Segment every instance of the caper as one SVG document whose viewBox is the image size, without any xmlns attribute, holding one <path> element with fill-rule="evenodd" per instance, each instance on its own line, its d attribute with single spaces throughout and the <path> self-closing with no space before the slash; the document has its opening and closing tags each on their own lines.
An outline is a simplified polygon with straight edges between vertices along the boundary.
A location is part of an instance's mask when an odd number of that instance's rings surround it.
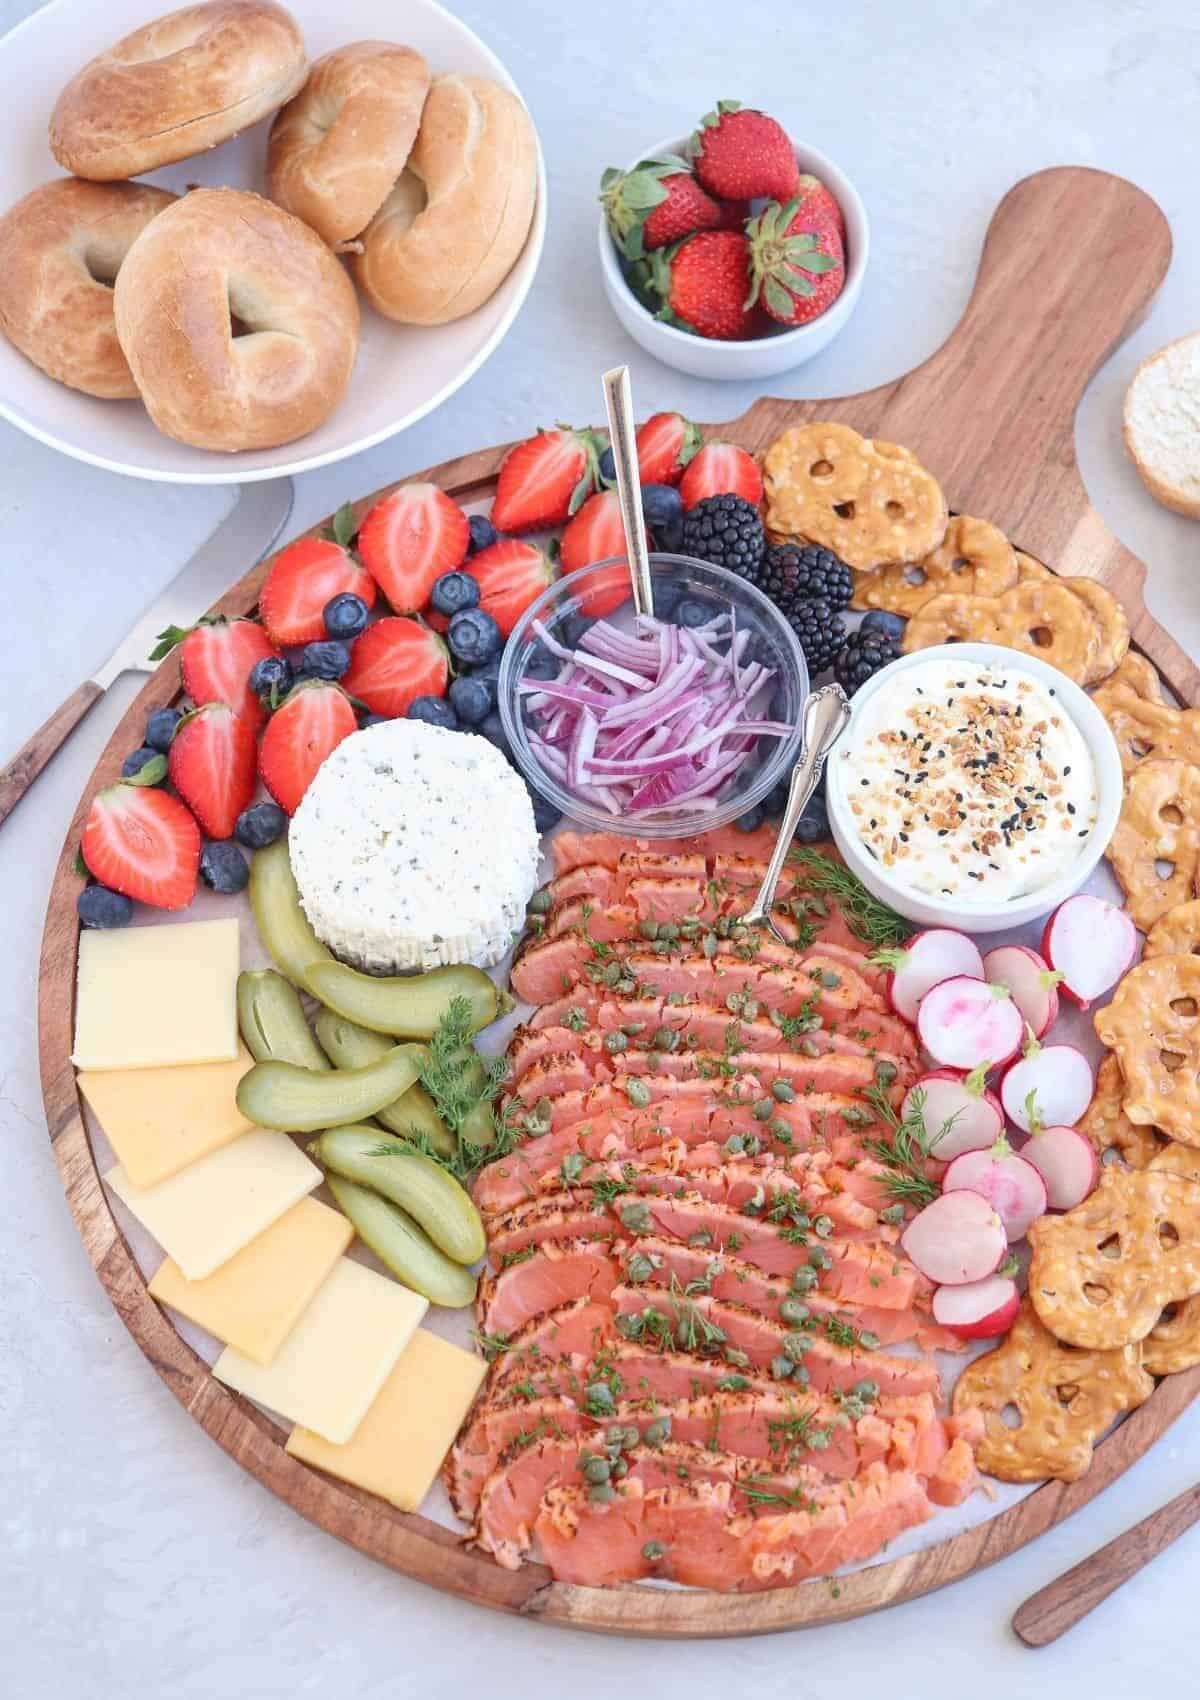
<svg viewBox="0 0 1200 1700">
<path fill-rule="evenodd" d="M 654 941 L 659 937 L 659 928 L 658 923 L 652 920 L 644 920 L 639 923 L 638 932 L 643 940 Z"/>
<path fill-rule="evenodd" d="M 628 1049 L 628 1039 L 623 1031 L 615 1030 L 607 1033 L 603 1041 L 604 1049 L 611 1054 L 622 1054 Z"/>
<path fill-rule="evenodd" d="M 566 1154 L 559 1168 L 563 1179 L 567 1184 L 571 1184 L 579 1179 L 583 1169 L 585 1160 L 584 1155 L 579 1152 Z"/>
<path fill-rule="evenodd" d="M 650 1088 L 641 1080 L 637 1078 L 630 1078 L 624 1082 L 624 1089 L 629 1102 L 636 1107 L 642 1108 L 646 1107 L 651 1103 L 652 1095 Z"/>
<path fill-rule="evenodd" d="M 800 1040 L 799 1049 L 802 1054 L 810 1058 L 820 1057 L 822 1049 L 818 1041 L 810 1037 L 805 1037 Z"/>
<path fill-rule="evenodd" d="M 588 1405 L 601 1410 L 611 1410 L 615 1408 L 615 1401 L 613 1393 L 607 1382 L 597 1381 L 587 1385 L 585 1392 Z"/>
<path fill-rule="evenodd" d="M 645 1543 L 642 1549 L 642 1556 L 648 1562 L 656 1562 L 664 1556 L 666 1549 L 662 1543 L 654 1539 Z"/>
<path fill-rule="evenodd" d="M 740 1155 L 744 1152 L 745 1144 L 743 1136 L 736 1134 L 731 1134 L 724 1144 L 724 1150 L 727 1155 L 734 1156 Z"/>
<path fill-rule="evenodd" d="M 548 913 L 554 904 L 550 891 L 544 887 L 534 893 L 527 906 L 527 911 L 534 915 L 542 915 Z"/>
<path fill-rule="evenodd" d="M 821 1246 L 812 1246 L 808 1252 L 810 1266 L 818 1270 L 828 1270 L 832 1265 L 832 1259 L 829 1253 Z"/>
<path fill-rule="evenodd" d="M 834 1230 L 834 1224 L 831 1218 L 827 1215 L 822 1214 L 817 1216 L 812 1223 L 813 1230 L 819 1238 L 826 1239 L 830 1237 Z"/>
<path fill-rule="evenodd" d="M 842 1111 L 843 1119 L 852 1126 L 864 1126 L 872 1124 L 875 1119 L 874 1114 L 865 1105 L 849 1104 Z"/>
<path fill-rule="evenodd" d="M 871 1351 L 879 1349 L 881 1343 L 878 1335 L 870 1331 L 861 1330 L 859 1334 L 859 1342 L 864 1349 Z"/>
<path fill-rule="evenodd" d="M 601 1482 L 590 1486 L 588 1492 L 588 1501 L 603 1503 L 614 1501 L 618 1495 L 610 1482 Z"/>
<path fill-rule="evenodd" d="M 828 1448 L 831 1438 L 828 1430 L 815 1429 L 808 1435 L 808 1447 L 813 1450 L 823 1450 Z"/>
<path fill-rule="evenodd" d="M 611 1468 L 612 1476 L 617 1479 L 622 1478 L 628 1474 L 628 1463 L 622 1458 L 619 1457 L 613 1461 Z"/>
<path fill-rule="evenodd" d="M 880 1388 L 878 1382 L 868 1379 L 863 1379 L 853 1385 L 850 1393 L 866 1402 L 872 1402 L 879 1398 Z"/>
<path fill-rule="evenodd" d="M 653 1271 L 651 1260 L 645 1254 L 638 1252 L 631 1256 L 626 1266 L 626 1279 L 632 1284 L 641 1284 L 649 1279 Z"/>
<path fill-rule="evenodd" d="M 710 960 L 714 959 L 718 952 L 718 941 L 715 933 L 709 932 L 704 935 L 701 947 L 703 955 Z"/>
<path fill-rule="evenodd" d="M 669 1438 L 671 1431 L 671 1419 L 667 1415 L 654 1420 L 645 1429 L 643 1438 L 646 1445 L 655 1448 L 662 1445 Z"/>
<path fill-rule="evenodd" d="M 609 1481 L 611 1476 L 611 1467 L 607 1459 L 597 1456 L 591 1456 L 582 1464 L 582 1473 L 586 1481 L 593 1484 Z"/>
<path fill-rule="evenodd" d="M 792 1360 L 785 1356 L 779 1355 L 772 1359 L 770 1366 L 770 1372 L 772 1379 L 779 1380 L 788 1379 L 791 1375 L 795 1366 Z"/>
<path fill-rule="evenodd" d="M 790 1296 L 784 1298 L 780 1305 L 780 1317 L 785 1323 L 798 1324 L 804 1321 L 810 1314 L 807 1306 Z"/>
<path fill-rule="evenodd" d="M 766 1097 L 756 1101 L 752 1108 L 752 1115 L 757 1121 L 764 1122 L 769 1121 L 774 1112 L 774 1104 L 772 1098 Z"/>
<path fill-rule="evenodd" d="M 876 1065 L 874 1073 L 876 1081 L 881 1085 L 890 1085 L 897 1077 L 897 1066 L 889 1060 L 879 1060 Z"/>
<path fill-rule="evenodd" d="M 680 1035 L 678 1030 L 664 1025 L 657 1028 L 652 1037 L 651 1044 L 654 1049 L 666 1052 L 673 1052 L 678 1049 L 680 1042 Z"/>
<path fill-rule="evenodd" d="M 776 1139 L 782 1141 L 791 1141 L 791 1129 L 788 1123 L 781 1118 L 775 1117 L 767 1125 L 767 1131 Z"/>
<path fill-rule="evenodd" d="M 795 1292 L 808 1292 L 817 1284 L 817 1276 L 812 1266 L 802 1265 L 793 1272 L 791 1279 L 791 1286 Z M 810 1249 L 810 1259 L 813 1254 Z"/>
<path fill-rule="evenodd" d="M 810 1373 L 805 1365 L 799 1363 L 794 1370 L 792 1379 L 803 1385 L 807 1385 L 810 1379 Z"/>
<path fill-rule="evenodd" d="M 770 1090 L 772 1096 L 777 1102 L 789 1103 L 793 1102 L 796 1096 L 795 1091 L 790 1082 L 782 1078 L 778 1078 L 771 1083 Z"/>
<path fill-rule="evenodd" d="M 842 983 L 841 976 L 831 970 L 819 970 L 815 976 L 820 984 L 827 989 L 838 989 Z"/>
<path fill-rule="evenodd" d="M 789 1332 L 782 1342 L 784 1353 L 796 1363 L 803 1359 L 811 1349 L 812 1342 L 809 1336 L 802 1332 Z"/>
</svg>

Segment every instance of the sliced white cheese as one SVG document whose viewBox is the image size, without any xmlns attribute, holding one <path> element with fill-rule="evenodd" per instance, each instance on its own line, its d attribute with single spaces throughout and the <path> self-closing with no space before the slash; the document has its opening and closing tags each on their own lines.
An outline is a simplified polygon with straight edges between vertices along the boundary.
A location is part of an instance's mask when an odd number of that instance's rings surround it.
<svg viewBox="0 0 1200 1700">
<path fill-rule="evenodd" d="M 75 1046 L 73 1060 L 78 1069 L 100 1071 L 232 1061 L 237 1055 L 236 983 L 239 966 L 239 925 L 236 916 L 209 921 L 145 926 L 121 930 L 83 930 L 79 940 Z"/>
</svg>

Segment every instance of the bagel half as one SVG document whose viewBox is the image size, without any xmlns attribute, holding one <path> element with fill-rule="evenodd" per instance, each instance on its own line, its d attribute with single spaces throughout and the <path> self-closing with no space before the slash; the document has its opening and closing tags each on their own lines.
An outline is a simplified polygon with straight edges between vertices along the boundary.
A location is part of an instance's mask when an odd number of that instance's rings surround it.
<svg viewBox="0 0 1200 1700">
<path fill-rule="evenodd" d="M 114 282 L 129 249 L 149 222 L 177 199 L 165 190 L 138 183 L 94 183 L 63 177 L 32 190 L 0 219 L 0 329 L 23 355 L 56 381 L 102 399 L 136 398 L 138 390 L 118 340 L 114 317 Z"/>
<path fill-rule="evenodd" d="M 268 192 L 273 200 L 305 221 L 332 246 L 359 235 L 380 207 L 405 166 L 415 141 L 431 78 L 426 60 L 412 48 L 368 40 L 343 46 L 314 62 L 302 91 L 276 116 L 271 129 L 267 157 Z"/>
<path fill-rule="evenodd" d="M 437 325 L 464 317 L 488 300 L 514 265 L 528 235 L 536 204 L 538 147 L 534 127 L 522 103 L 511 91 L 483 77 L 450 74 L 433 80 L 409 165 L 361 236 L 362 251 L 351 259 L 353 274 L 369 301 L 384 315 L 403 324 Z"/>
<path fill-rule="evenodd" d="M 229 189 L 194 190 L 154 220 L 132 246 L 118 275 L 114 298 L 117 334 L 153 423 L 168 435 L 198 448 L 232 451 L 273 447 L 306 434 L 320 424 L 339 402 L 349 382 L 357 350 L 359 315 L 355 291 L 341 263 L 308 226 L 257 194 Z"/>
<path fill-rule="evenodd" d="M 272 0 L 212 0 L 170 13 L 134 31 L 86 64 L 62 90 L 50 118 L 49 141 L 54 158 L 66 169 L 82 177 L 105 181 L 135 176 L 212 148 L 275 111 L 295 94 L 305 77 L 306 55 L 302 34 L 292 15 Z"/>
<path fill-rule="evenodd" d="M 1127 391 L 1123 412 L 1123 435 L 1126 448 L 1147 489 L 1161 504 L 1190 518 L 1200 518 L 1200 435 L 1196 429 L 1200 411 L 1200 334 L 1193 333 L 1169 344 L 1141 362 Z"/>
</svg>

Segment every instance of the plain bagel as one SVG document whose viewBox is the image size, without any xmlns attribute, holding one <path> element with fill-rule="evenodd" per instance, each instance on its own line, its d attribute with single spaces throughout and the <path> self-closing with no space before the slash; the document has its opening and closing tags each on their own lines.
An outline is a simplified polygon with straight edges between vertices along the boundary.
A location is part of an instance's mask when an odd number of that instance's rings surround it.
<svg viewBox="0 0 1200 1700">
<path fill-rule="evenodd" d="M 352 258 L 352 270 L 367 299 L 384 315 L 399 322 L 428 325 L 446 323 L 471 313 L 494 293 L 519 256 L 532 222 L 537 192 L 537 138 L 525 108 L 512 91 L 477 76 L 447 75 L 433 81 L 409 165 L 361 237 L 362 251 Z"/>
<path fill-rule="evenodd" d="M 268 193 L 277 203 L 305 221 L 332 246 L 358 235 L 370 222 L 405 167 L 414 143 L 431 79 L 428 63 L 414 48 L 368 40 L 344 46 L 315 61 L 302 91 L 276 116 L 271 129 L 267 155 Z"/>
<path fill-rule="evenodd" d="M 188 194 L 149 225 L 130 250 L 117 278 L 114 301 L 118 337 L 151 418 L 164 433 L 199 448 L 231 451 L 272 447 L 305 435 L 325 419 L 346 391 L 357 351 L 359 315 L 355 291 L 341 263 L 309 227 L 258 194 L 230 189 L 201 189 Z"/>
<path fill-rule="evenodd" d="M 168 191 L 138 183 L 94 183 L 63 177 L 32 190 L 0 219 L 0 327 L 16 348 L 50 377 L 87 394 L 106 399 L 136 398 L 138 390 L 118 340 L 114 319 L 114 281 L 131 245 L 150 221 L 176 200 Z"/>
<path fill-rule="evenodd" d="M 292 15 L 272 0 L 212 0 L 170 13 L 134 31 L 86 64 L 63 89 L 51 115 L 49 137 L 52 154 L 64 168 L 86 178 L 109 180 L 131 177 L 210 149 L 280 108 L 305 81 L 306 55 L 302 34 Z"/>
</svg>

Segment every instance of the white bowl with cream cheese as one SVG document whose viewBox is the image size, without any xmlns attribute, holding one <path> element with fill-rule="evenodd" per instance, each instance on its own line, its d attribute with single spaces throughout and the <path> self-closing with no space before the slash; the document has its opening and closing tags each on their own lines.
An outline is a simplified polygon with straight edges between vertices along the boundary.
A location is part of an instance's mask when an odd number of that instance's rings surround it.
<svg viewBox="0 0 1200 1700">
<path fill-rule="evenodd" d="M 828 764 L 827 799 L 834 838 L 848 865 L 874 895 L 920 926 L 954 926 L 970 933 L 999 932 L 1043 917 L 1086 883 L 1111 839 L 1122 803 L 1123 780 L 1118 749 L 1105 720 L 1084 692 L 1060 671 L 1026 654 L 990 644 L 960 643 L 916 651 L 884 668 L 854 695 L 851 721 Z"/>
</svg>

